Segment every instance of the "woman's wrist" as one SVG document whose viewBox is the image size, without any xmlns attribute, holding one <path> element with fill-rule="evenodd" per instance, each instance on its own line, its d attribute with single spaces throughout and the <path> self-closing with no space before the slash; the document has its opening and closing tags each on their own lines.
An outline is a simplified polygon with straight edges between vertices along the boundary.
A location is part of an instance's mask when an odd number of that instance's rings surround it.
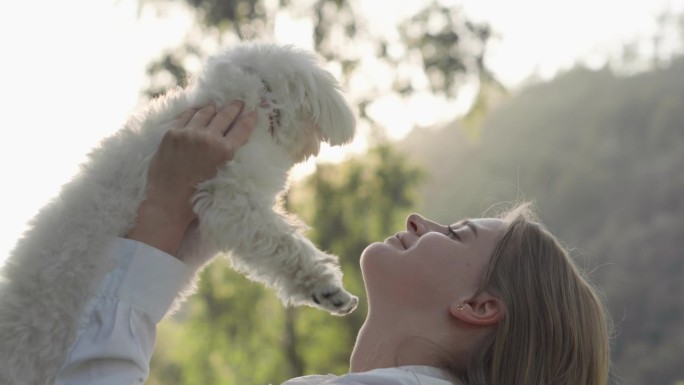
<svg viewBox="0 0 684 385">
<path fill-rule="evenodd" d="M 142 242 L 154 247 L 171 255 L 176 256 L 184 235 L 189 224 L 194 218 L 193 212 L 186 213 L 181 210 L 174 210 L 167 206 L 148 201 L 143 201 L 138 209 L 136 221 L 133 228 L 126 236 L 126 238 Z"/>
</svg>

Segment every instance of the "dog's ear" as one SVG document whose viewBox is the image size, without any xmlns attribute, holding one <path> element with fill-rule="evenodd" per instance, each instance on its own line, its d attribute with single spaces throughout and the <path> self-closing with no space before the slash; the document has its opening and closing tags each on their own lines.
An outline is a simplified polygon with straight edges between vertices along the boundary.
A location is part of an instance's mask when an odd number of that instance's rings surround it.
<svg viewBox="0 0 684 385">
<path fill-rule="evenodd" d="M 332 146 L 340 145 L 351 142 L 355 133 L 355 119 L 351 107 L 344 97 L 337 81 L 330 73 L 317 66 L 306 74 L 300 74 L 299 92 L 305 97 L 300 98 L 300 104 L 296 113 L 298 117 L 296 120 L 301 129 L 291 134 L 297 139 L 291 141 L 289 147 L 295 162 L 300 162 L 318 154 L 321 142 L 326 142 Z M 296 89 L 296 85 L 290 89 Z"/>
<path fill-rule="evenodd" d="M 264 86 L 264 98 L 262 102 L 267 108 L 278 112 L 273 117 L 275 126 L 272 132 L 277 141 L 296 154 L 295 158 L 307 157 L 318 152 L 318 146 L 322 140 L 333 146 L 351 142 L 355 133 L 355 118 L 351 107 L 343 95 L 338 82 L 331 74 L 322 68 L 320 59 L 314 53 L 289 46 L 283 46 L 267 43 L 254 42 L 241 44 L 214 59 L 217 68 L 236 67 L 242 72 L 242 76 L 230 77 L 231 82 L 258 77 Z M 312 143 L 300 143 L 303 135 L 308 135 L 307 141 L 319 141 L 315 147 Z M 214 82 L 222 78 L 218 70 L 217 75 L 211 78 Z"/>
<path fill-rule="evenodd" d="M 348 143 L 353 139 L 355 132 L 355 119 L 351 107 L 344 97 L 337 81 L 330 73 L 319 68 L 318 71 L 314 71 L 312 78 L 313 82 L 305 82 L 305 91 L 308 97 L 304 107 L 310 118 L 317 128 L 317 131 L 321 139 L 333 146 Z"/>
</svg>

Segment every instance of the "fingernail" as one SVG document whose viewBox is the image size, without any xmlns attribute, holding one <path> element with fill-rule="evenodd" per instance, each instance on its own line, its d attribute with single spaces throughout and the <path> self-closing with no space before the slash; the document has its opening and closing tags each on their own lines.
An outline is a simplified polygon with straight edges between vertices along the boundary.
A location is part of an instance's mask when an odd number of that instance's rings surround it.
<svg viewBox="0 0 684 385">
<path fill-rule="evenodd" d="M 244 101 L 240 100 L 235 100 L 230 103 L 230 104 L 236 106 L 237 106 L 241 111 L 244 106 Z"/>
</svg>

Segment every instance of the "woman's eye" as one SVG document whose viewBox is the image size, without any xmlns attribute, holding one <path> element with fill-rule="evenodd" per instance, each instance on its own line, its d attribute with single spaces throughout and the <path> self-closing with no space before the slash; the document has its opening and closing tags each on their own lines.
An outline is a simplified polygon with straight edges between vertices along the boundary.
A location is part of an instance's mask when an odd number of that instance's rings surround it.
<svg viewBox="0 0 684 385">
<path fill-rule="evenodd" d="M 448 236 L 453 239 L 457 240 L 460 242 L 462 241 L 460 235 L 457 234 L 451 227 L 452 226 L 447 226 L 448 230 L 448 232 L 447 236 Z"/>
</svg>

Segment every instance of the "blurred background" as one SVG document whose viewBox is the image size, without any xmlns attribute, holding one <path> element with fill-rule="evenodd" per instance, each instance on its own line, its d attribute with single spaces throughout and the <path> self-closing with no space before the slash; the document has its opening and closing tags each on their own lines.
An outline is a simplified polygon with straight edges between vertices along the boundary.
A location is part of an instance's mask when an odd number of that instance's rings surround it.
<svg viewBox="0 0 684 385">
<path fill-rule="evenodd" d="M 317 51 L 344 86 L 360 120 L 358 140 L 343 149 L 324 149 L 319 159 L 298 167 L 286 204 L 311 226 L 310 236 L 319 246 L 340 255 L 348 288 L 358 294 L 364 293 L 357 260 L 364 247 L 402 229 L 405 216 L 415 210 L 446 224 L 467 216 L 494 215 L 512 201 L 534 200 L 543 221 L 571 248 L 578 263 L 602 289 L 615 323 L 612 383 L 628 385 L 680 385 L 684 383 L 684 44 L 684 1 L 655 0 L 383 1 L 303 0 L 65 0 L 57 2 L 43 0 L 0 4 L 0 29 L 4 138 L 0 141 L 1 209 L 3 220 L 0 260 L 7 255 L 33 215 L 76 173 L 87 152 L 122 125 L 127 115 L 170 87 L 184 84 L 208 54 L 239 41 L 257 38 L 292 44 Z M 224 259 L 206 269 L 199 290 L 179 314 L 161 324 L 148 384 L 278 384 L 290 377 L 314 373 L 345 373 L 356 333 L 365 316 L 365 301 L 353 315 L 341 319 L 310 308 L 284 309 L 272 293 L 232 272 Z"/>
</svg>

